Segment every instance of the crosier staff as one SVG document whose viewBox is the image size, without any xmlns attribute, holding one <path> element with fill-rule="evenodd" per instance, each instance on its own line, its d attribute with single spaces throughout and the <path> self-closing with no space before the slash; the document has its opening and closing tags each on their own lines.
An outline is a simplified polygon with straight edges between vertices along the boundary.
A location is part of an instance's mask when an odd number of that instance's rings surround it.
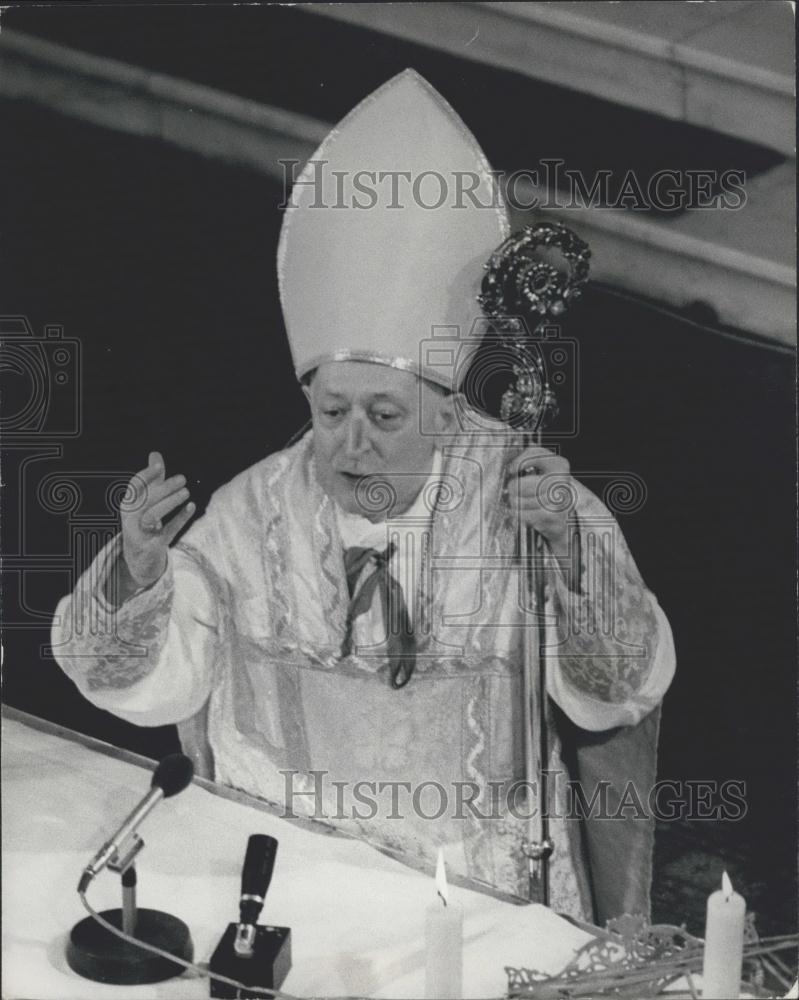
<svg viewBox="0 0 799 1000">
<path fill-rule="evenodd" d="M 587 244 L 559 222 L 543 222 L 526 227 L 509 237 L 490 255 L 478 301 L 494 330 L 517 359 L 512 368 L 516 382 L 503 393 L 500 418 L 523 433 L 523 446 L 540 445 L 543 428 L 557 413 L 557 404 L 536 338 L 542 335 L 544 328 L 579 298 L 588 277 L 590 250 Z M 539 790 L 539 809 L 529 811 L 527 836 L 522 846 L 528 861 L 528 899 L 549 905 L 549 860 L 555 848 L 550 836 L 548 810 L 549 793 L 547 768 L 549 744 L 546 716 L 546 667 L 545 584 L 543 570 L 544 538 L 528 524 L 519 524 L 518 547 L 524 572 L 526 605 L 535 615 L 535 626 L 524 628 L 523 721 L 526 787 Z M 565 274 L 547 260 L 536 259 L 535 251 L 559 250 L 569 269 Z M 527 320 L 535 323 L 531 334 Z"/>
</svg>

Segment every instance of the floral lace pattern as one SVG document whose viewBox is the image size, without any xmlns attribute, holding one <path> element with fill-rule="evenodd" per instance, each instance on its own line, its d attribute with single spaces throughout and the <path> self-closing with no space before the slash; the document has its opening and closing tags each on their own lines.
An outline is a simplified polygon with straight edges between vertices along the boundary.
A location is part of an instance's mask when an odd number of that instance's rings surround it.
<svg viewBox="0 0 799 1000">
<path fill-rule="evenodd" d="M 154 585 L 131 598 L 118 608 L 110 606 L 104 596 L 105 583 L 121 552 L 121 541 L 118 535 L 96 561 L 101 570 L 93 580 L 92 566 L 83 576 L 66 603 L 64 617 L 71 625 L 70 634 L 55 650 L 71 674 L 84 668 L 86 686 L 90 692 L 108 689 L 123 690 L 131 687 L 150 673 L 156 665 L 165 641 L 173 600 L 173 577 L 171 565 Z"/>
<path fill-rule="evenodd" d="M 267 479 L 264 488 L 265 505 L 267 516 L 263 534 L 263 555 L 264 577 L 267 587 L 269 619 L 278 640 L 286 640 L 291 633 L 292 608 L 288 589 L 279 583 L 275 586 L 272 581 L 281 581 L 285 578 L 287 567 L 287 541 L 283 532 L 284 516 L 283 497 L 278 487 L 289 463 L 287 455 L 280 455 Z"/>
<path fill-rule="evenodd" d="M 549 574 L 549 592 L 556 615 L 558 643 L 557 656 L 562 671 L 574 687 L 598 700 L 614 704 L 623 704 L 639 691 L 649 675 L 658 638 L 658 624 L 652 603 L 618 525 L 608 522 L 608 514 L 595 498 L 589 496 L 583 504 L 579 518 L 580 552 L 580 593 L 570 591 L 562 576 L 556 570 Z"/>
</svg>

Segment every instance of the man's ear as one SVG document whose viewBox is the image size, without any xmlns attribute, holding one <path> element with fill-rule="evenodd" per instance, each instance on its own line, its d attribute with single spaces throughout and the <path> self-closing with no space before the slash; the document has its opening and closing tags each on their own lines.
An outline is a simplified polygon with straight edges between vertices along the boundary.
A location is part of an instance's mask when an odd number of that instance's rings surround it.
<svg viewBox="0 0 799 1000">
<path fill-rule="evenodd" d="M 445 434 L 454 434 L 460 429 L 460 415 L 465 405 L 465 396 L 459 392 L 454 392 L 447 395 L 442 395 L 437 410 L 434 425 L 436 433 Z"/>
</svg>

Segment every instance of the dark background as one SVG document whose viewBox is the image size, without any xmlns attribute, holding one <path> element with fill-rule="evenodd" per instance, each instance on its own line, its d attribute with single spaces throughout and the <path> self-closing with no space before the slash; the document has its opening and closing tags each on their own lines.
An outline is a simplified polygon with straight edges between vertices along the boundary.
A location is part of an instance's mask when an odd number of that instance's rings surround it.
<svg viewBox="0 0 799 1000">
<path fill-rule="evenodd" d="M 308 416 L 295 383 L 279 310 L 274 265 L 282 191 L 264 175 L 72 120 L 23 102 L 0 102 L 0 127 L 7 138 L 2 187 L 4 315 L 26 315 L 37 334 L 50 322 L 80 342 L 83 420 L 80 436 L 60 440 L 62 455 L 22 467 L 45 437 L 4 455 L 3 551 L 25 555 L 25 574 L 5 564 L 5 702 L 155 757 L 177 747 L 174 729 L 139 730 L 87 705 L 52 660 L 41 655 L 54 605 L 69 585 L 70 533 L 78 518 L 103 514 L 102 494 L 86 487 L 80 510 L 59 514 L 43 509 L 34 491 L 48 473 L 130 473 L 145 465 L 149 449 L 163 451 L 169 472 L 185 472 L 201 511 L 214 489 L 285 442 Z M 749 813 L 741 823 L 686 822 L 660 824 L 656 857 L 655 916 L 702 930 L 704 899 L 725 866 L 757 914 L 760 932 L 786 931 L 796 926 L 794 358 L 786 352 L 703 328 L 592 286 L 565 330 L 580 346 L 580 434 L 564 448 L 575 471 L 630 470 L 646 482 L 648 498 L 641 511 L 620 520 L 644 577 L 671 619 L 679 668 L 663 710 L 660 777 L 746 781 Z M 8 10 L 3 24 L 333 121 L 392 73 L 412 64 L 464 115 L 496 167 L 531 166 L 541 156 L 561 156 L 578 169 L 737 168 L 753 174 L 778 160 L 773 153 L 360 31 L 290 8 L 63 8 Z M 23 378 L 9 379 L 5 408 L 14 413 L 29 390 Z"/>
</svg>

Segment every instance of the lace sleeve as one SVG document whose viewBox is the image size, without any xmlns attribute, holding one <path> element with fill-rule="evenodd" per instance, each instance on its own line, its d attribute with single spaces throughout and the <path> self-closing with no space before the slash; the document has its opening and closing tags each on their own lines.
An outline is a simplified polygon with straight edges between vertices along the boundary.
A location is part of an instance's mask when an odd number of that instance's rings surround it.
<svg viewBox="0 0 799 1000">
<path fill-rule="evenodd" d="M 78 581 L 73 591 L 59 603 L 53 625 L 53 653 L 65 672 L 90 693 L 106 688 L 121 690 L 136 684 L 154 668 L 163 649 L 173 600 L 173 575 L 171 561 L 162 577 L 153 585 L 140 592 L 116 609 L 104 596 L 106 581 L 121 553 L 121 538 L 118 534 L 106 547 Z"/>
<path fill-rule="evenodd" d="M 595 497 L 578 511 L 577 536 L 572 543 L 579 545 L 579 589 L 572 590 L 553 559 L 547 575 L 548 607 L 553 624 L 548 630 L 547 644 L 556 661 L 549 691 L 571 719 L 584 728 L 598 730 L 637 722 L 660 702 L 674 674 L 674 650 L 668 622 L 657 602 L 645 586 L 618 523 Z"/>
<path fill-rule="evenodd" d="M 121 539 L 118 535 L 97 557 L 70 594 L 59 603 L 52 630 L 54 656 L 85 697 L 95 705 L 138 725 L 158 725 L 179 721 L 195 712 L 206 700 L 212 684 L 217 634 L 215 596 L 201 566 L 180 548 L 170 548 L 166 571 L 156 583 L 115 607 L 105 599 L 105 582 L 121 552 Z"/>
</svg>

